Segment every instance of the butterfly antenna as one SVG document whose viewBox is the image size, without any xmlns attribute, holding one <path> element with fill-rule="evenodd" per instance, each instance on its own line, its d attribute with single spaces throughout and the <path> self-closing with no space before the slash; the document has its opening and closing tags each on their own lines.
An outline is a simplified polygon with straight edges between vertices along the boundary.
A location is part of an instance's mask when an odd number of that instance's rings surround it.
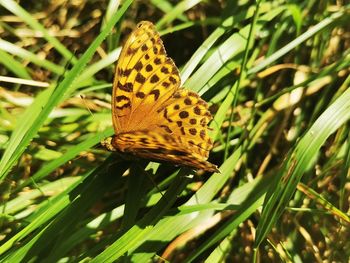
<svg viewBox="0 0 350 263">
<path fill-rule="evenodd" d="M 85 107 L 89 112 L 91 116 L 94 116 L 90 109 L 85 100 L 85 96 L 81 94 L 79 95 L 82 100 Z"/>
</svg>

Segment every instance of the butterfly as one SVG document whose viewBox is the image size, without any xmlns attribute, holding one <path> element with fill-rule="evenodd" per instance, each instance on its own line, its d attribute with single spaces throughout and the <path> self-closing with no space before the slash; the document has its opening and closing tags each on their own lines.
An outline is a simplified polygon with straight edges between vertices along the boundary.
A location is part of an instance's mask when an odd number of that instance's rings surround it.
<svg viewBox="0 0 350 263">
<path fill-rule="evenodd" d="M 151 22 L 141 21 L 130 35 L 122 49 L 116 66 L 113 84 L 112 105 L 112 117 L 115 135 L 104 140 L 101 144 L 109 150 L 130 153 L 139 157 L 159 161 L 165 161 L 180 165 L 213 172 L 218 172 L 217 166 L 207 161 L 213 143 L 208 134 L 208 123 L 212 118 L 206 102 L 200 98 L 198 94 L 180 87 L 181 82 L 179 72 L 172 59 L 167 56 L 160 36 Z"/>
</svg>

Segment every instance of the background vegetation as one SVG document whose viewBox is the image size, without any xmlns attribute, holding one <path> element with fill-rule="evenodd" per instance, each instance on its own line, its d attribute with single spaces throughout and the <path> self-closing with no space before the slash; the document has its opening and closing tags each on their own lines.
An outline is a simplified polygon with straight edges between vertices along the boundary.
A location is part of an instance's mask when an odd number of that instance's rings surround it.
<svg viewBox="0 0 350 263">
<path fill-rule="evenodd" d="M 1 200 L 0 237 L 0 260 L 4 262 L 111 262 L 121 260 L 138 262 L 157 261 L 184 262 L 250 262 L 254 260 L 265 262 L 348 262 L 350 251 L 349 213 L 350 115 L 349 65 L 350 57 L 349 5 L 342 1 L 201 1 L 162 1 L 106 1 L 26 1 L 0 0 L 0 146 L 1 150 L 0 173 Z M 167 50 L 180 69 L 184 86 L 199 93 L 210 105 L 214 118 L 211 125 L 215 145 L 209 160 L 220 167 L 221 173 L 214 174 L 113 155 L 100 147 L 99 141 L 112 134 L 110 106 L 113 71 L 122 42 L 140 20 L 149 20 L 157 25 Z"/>
</svg>

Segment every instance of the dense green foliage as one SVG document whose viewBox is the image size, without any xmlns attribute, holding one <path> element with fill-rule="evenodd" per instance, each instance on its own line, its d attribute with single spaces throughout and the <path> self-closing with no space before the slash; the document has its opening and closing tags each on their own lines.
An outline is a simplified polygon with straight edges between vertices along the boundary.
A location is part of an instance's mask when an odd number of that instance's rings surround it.
<svg viewBox="0 0 350 263">
<path fill-rule="evenodd" d="M 0 187 L 1 191 L 0 262 L 98 262 L 167 260 L 171 262 L 232 262 L 270 261 L 303 262 L 348 262 L 350 254 L 349 208 L 350 150 L 350 76 L 350 6 L 328 1 L 176 1 L 155 0 L 147 1 L 101 1 L 38 1 L 30 5 L 25 1 L 0 0 Z M 164 163 L 160 164 L 108 152 L 98 144 L 102 139 L 113 134 L 110 107 L 113 70 L 123 42 L 128 34 L 140 20 L 149 20 L 157 25 L 169 55 L 180 69 L 184 86 L 199 93 L 209 104 L 213 116 L 211 136 L 216 141 L 209 160 L 219 166 L 221 173 L 210 174 Z"/>
</svg>

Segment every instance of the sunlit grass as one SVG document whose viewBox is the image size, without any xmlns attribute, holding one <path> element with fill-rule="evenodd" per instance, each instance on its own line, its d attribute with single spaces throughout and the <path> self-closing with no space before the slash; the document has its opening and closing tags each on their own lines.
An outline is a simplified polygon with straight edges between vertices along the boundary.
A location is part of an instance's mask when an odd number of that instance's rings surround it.
<svg viewBox="0 0 350 263">
<path fill-rule="evenodd" d="M 346 262 L 349 247 L 349 125 L 350 111 L 349 72 L 350 60 L 348 22 L 350 7 L 327 4 L 321 7 L 308 2 L 284 3 L 273 1 L 263 2 L 258 5 L 191 1 L 172 2 L 156 1 L 147 4 L 137 1 L 125 1 L 121 7 L 113 0 L 107 5 L 104 1 L 42 5 L 38 2 L 29 7 L 7 0 L 0 3 L 3 8 L 0 18 L 0 147 L 1 151 L 0 172 L 1 183 L 0 260 L 11 262 L 74 262 L 88 260 L 95 262 L 113 262 L 120 259 L 138 262 L 162 259 L 179 262 L 266 261 L 323 261 Z M 210 105 L 214 118 L 210 125 L 215 143 L 209 160 L 219 166 L 221 173 L 210 174 L 166 164 L 159 164 L 108 153 L 98 144 L 102 139 L 113 134 L 110 109 L 113 67 L 126 36 L 139 20 L 152 20 L 162 34 L 168 54 L 176 61 L 188 61 L 179 65 L 184 86 L 199 93 Z"/>
</svg>

